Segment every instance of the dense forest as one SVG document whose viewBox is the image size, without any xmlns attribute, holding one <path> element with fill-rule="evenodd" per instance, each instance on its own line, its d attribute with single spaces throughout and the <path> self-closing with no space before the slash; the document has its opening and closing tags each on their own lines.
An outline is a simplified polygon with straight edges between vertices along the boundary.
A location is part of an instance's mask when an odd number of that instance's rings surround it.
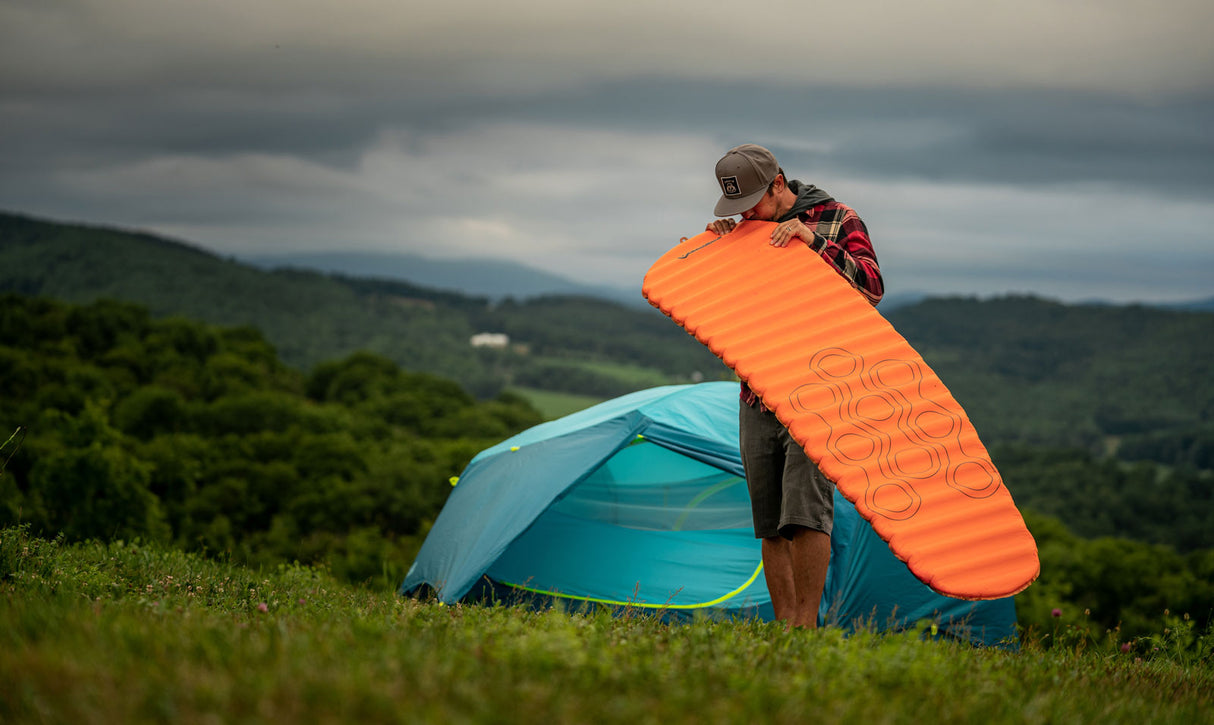
<svg viewBox="0 0 1214 725">
<path fill-rule="evenodd" d="M 1056 447 L 1079 447 L 1101 454 L 1112 451 L 1129 460 L 1150 460 L 1182 466 L 1214 467 L 1214 376 L 1210 375 L 1210 361 L 1214 359 L 1214 313 L 1159 310 L 1141 306 L 1066 305 L 1027 297 L 988 299 L 934 299 L 894 311 L 888 318 L 933 367 L 965 407 L 984 439 L 992 443 L 1019 442 Z"/>
<path fill-rule="evenodd" d="M 474 453 L 542 420 L 517 386 L 610 397 L 643 387 L 641 379 L 665 383 L 731 377 L 722 364 L 661 314 L 582 297 L 489 301 L 385 280 L 351 279 L 297 271 L 261 271 L 156 237 L 0 216 L 0 526 L 21 522 L 46 537 L 154 540 L 256 564 L 297 561 L 323 564 L 347 580 L 400 579 L 457 476 Z M 932 300 L 886 313 L 893 325 L 919 350 L 966 408 L 1042 548 L 1043 578 L 1017 598 L 1025 621 L 1044 622 L 1059 604 L 1090 611 L 1094 630 L 1155 620 L 1165 608 L 1207 621 L 1214 610 L 1214 385 L 1208 372 L 1214 353 L 1214 314 L 1149 308 L 1067 305 L 1026 297 Z M 467 339 L 477 331 L 507 332 L 513 344 L 504 350 L 471 348 Z"/>
<path fill-rule="evenodd" d="M 405 567 L 446 497 L 449 481 L 478 450 L 541 421 L 525 400 L 508 396 L 479 402 L 453 382 L 429 374 L 406 372 L 382 357 L 364 352 L 319 365 L 306 375 L 286 366 L 256 329 L 218 328 L 176 318 L 153 320 L 146 310 L 126 303 L 102 302 L 82 307 L 9 294 L 0 299 L 0 425 L 5 437 L 21 428 L 0 454 L 0 462 L 11 457 L 0 480 L 0 523 L 28 523 L 38 532 L 78 539 L 142 538 L 173 543 L 185 549 L 223 552 L 252 563 L 325 561 L 338 575 L 358 581 L 380 573 L 383 566 Z"/>
</svg>

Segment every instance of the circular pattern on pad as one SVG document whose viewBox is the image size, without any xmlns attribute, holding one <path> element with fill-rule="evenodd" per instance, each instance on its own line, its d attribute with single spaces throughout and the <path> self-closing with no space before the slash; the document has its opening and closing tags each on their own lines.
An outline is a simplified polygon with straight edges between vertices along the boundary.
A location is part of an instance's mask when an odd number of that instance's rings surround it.
<svg viewBox="0 0 1214 725">
<path fill-rule="evenodd" d="M 869 366 L 861 355 L 837 346 L 819 351 L 810 358 L 809 369 L 815 380 L 795 388 L 788 400 L 795 410 L 815 415 L 826 429 L 825 450 L 839 463 L 858 470 L 867 482 L 863 503 L 876 514 L 895 521 L 911 518 L 918 512 L 923 502 L 912 482 L 942 477 L 951 488 L 975 499 L 990 496 L 1002 485 L 998 475 L 987 461 L 967 455 L 961 441 L 962 419 L 926 396 L 924 366 L 913 360 L 885 359 Z"/>
</svg>

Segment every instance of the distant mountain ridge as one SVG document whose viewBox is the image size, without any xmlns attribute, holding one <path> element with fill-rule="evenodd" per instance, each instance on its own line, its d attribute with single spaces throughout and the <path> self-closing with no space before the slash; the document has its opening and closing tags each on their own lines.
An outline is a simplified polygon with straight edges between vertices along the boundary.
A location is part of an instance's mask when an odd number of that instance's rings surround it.
<svg viewBox="0 0 1214 725">
<path fill-rule="evenodd" d="M 503 259 L 436 259 L 410 253 L 340 252 L 244 255 L 237 258 L 265 269 L 284 269 L 301 268 L 356 277 L 402 280 L 421 285 L 499 301 L 506 298 L 525 299 L 547 295 L 571 295 L 595 297 L 636 306 L 647 305 L 640 291 L 640 283 L 633 289 L 603 285 L 587 285 L 516 262 Z"/>
<path fill-rule="evenodd" d="M 510 260 L 500 259 L 437 259 L 409 253 L 381 252 L 302 252 L 267 255 L 238 255 L 237 259 L 264 269 L 302 269 L 346 276 L 405 281 L 416 285 L 499 301 L 507 298 L 526 299 L 549 295 L 568 295 L 592 297 L 639 307 L 649 306 L 640 290 L 640 280 L 635 289 L 605 285 L 587 285 Z M 1163 303 L 1119 303 L 1096 299 L 1075 303 L 1079 305 L 1122 307 L 1130 304 L 1169 310 L 1214 312 L 1214 297 Z M 912 290 L 886 294 L 879 307 L 882 314 L 915 305 L 941 295 Z"/>
<path fill-rule="evenodd" d="M 104 234 L 118 234 L 175 247 L 183 251 L 246 264 L 263 270 L 312 271 L 339 276 L 406 282 L 419 287 L 484 298 L 497 302 L 509 298 L 524 300 L 546 296 L 568 296 L 589 297 L 640 308 L 649 308 L 640 290 L 640 280 L 635 288 L 585 284 L 514 261 L 497 258 L 473 259 L 438 259 L 412 253 L 382 252 L 296 252 L 221 256 L 199 246 L 146 232 L 101 225 L 59 222 L 0 210 L 0 224 L 11 230 L 13 221 L 50 225 L 64 229 L 75 229 Z M 888 293 L 879 308 L 884 313 L 915 305 L 939 295 L 912 290 Z M 1165 303 L 1142 303 L 1148 307 L 1172 310 L 1214 312 L 1214 297 Z M 1120 307 L 1126 304 L 1091 299 L 1077 304 Z"/>
<path fill-rule="evenodd" d="M 1210 297 L 1202 300 L 1198 300 L 1164 304 L 1159 306 L 1168 309 L 1194 311 L 1214 312 L 1214 297 Z"/>
</svg>

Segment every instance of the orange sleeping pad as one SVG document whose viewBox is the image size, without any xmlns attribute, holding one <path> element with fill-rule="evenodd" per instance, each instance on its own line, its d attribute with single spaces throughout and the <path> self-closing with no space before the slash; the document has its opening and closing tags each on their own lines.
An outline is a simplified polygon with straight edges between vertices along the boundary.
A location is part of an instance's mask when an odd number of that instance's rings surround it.
<svg viewBox="0 0 1214 725">
<path fill-rule="evenodd" d="M 703 343 L 749 384 L 824 472 L 917 578 L 941 594 L 962 599 L 996 599 L 1024 590 L 1040 573 L 1036 544 L 965 412 L 922 358 L 844 277 L 797 239 L 783 249 L 769 244 L 773 222 L 744 221 L 724 237 L 707 232 L 679 244 L 653 264 L 642 283 L 645 298 Z"/>
</svg>

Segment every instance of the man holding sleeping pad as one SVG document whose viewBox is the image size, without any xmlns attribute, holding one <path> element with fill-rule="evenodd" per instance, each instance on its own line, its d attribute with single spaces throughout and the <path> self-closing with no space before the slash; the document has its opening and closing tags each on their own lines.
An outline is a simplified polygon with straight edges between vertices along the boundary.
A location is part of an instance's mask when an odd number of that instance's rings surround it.
<svg viewBox="0 0 1214 725">
<path fill-rule="evenodd" d="M 762 538 L 762 562 L 776 617 L 793 627 L 815 628 L 830 556 L 830 534 L 833 524 L 833 483 L 825 478 L 776 417 L 743 381 L 739 408 L 740 450 L 750 494 L 756 538 Z M 747 144 L 731 149 L 716 165 L 716 176 L 723 193 L 714 210 L 717 219 L 707 225 L 707 230 L 723 236 L 737 225 L 731 217 L 739 214 L 743 219 L 777 222 L 769 243 L 782 248 L 797 240 L 819 255 L 876 306 L 884 292 L 880 269 L 865 225 L 856 212 L 815 186 L 788 179 L 772 153 L 759 145 Z"/>
</svg>

